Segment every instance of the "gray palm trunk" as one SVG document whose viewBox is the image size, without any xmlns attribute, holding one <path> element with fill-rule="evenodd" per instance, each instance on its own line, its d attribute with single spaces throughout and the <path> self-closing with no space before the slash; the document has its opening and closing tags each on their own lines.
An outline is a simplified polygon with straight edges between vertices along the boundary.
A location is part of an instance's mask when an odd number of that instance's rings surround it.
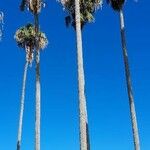
<svg viewBox="0 0 150 150">
<path fill-rule="evenodd" d="M 135 150 L 140 150 L 140 143 L 138 131 L 138 127 L 137 123 L 136 114 L 134 100 L 132 87 L 131 80 L 129 65 L 128 58 L 127 49 L 126 44 L 125 33 L 124 16 L 122 8 L 119 13 L 120 15 L 120 22 L 121 38 L 122 42 L 123 56 L 125 67 L 125 72 L 127 87 L 129 101 L 130 111 L 132 126 L 133 134 L 134 142 Z"/>
<path fill-rule="evenodd" d="M 22 133 L 23 120 L 24 108 L 24 103 L 25 95 L 26 81 L 28 66 L 28 62 L 27 60 L 24 68 L 23 82 L 22 89 L 21 99 L 20 112 L 19 126 L 18 131 L 17 146 L 17 150 L 20 150 L 21 145 Z"/>
<path fill-rule="evenodd" d="M 39 33 L 39 27 L 38 14 L 35 14 L 34 17 L 35 21 L 35 25 L 36 41 L 36 61 L 35 59 L 36 63 L 36 113 L 35 128 L 35 150 L 40 150 L 40 122 L 41 118 L 40 120 L 41 114 L 41 101 L 40 103 L 41 99 L 40 80 L 40 57 L 39 42 L 38 31 Z"/>
<path fill-rule="evenodd" d="M 88 131 L 88 125 L 87 110 L 86 105 L 85 88 L 85 82 L 84 75 L 83 60 L 82 43 L 81 23 L 80 20 L 80 7 L 79 0 L 75 0 L 75 13 L 76 25 L 76 29 L 77 47 L 77 53 L 78 77 L 78 83 L 79 101 L 79 112 L 80 130 L 80 150 L 90 150 L 89 134 Z"/>
<path fill-rule="evenodd" d="M 4 20 L 3 21 L 4 17 L 4 14 L 1 10 L 0 12 L 0 42 L 1 42 L 3 34 L 3 30 Z"/>
</svg>

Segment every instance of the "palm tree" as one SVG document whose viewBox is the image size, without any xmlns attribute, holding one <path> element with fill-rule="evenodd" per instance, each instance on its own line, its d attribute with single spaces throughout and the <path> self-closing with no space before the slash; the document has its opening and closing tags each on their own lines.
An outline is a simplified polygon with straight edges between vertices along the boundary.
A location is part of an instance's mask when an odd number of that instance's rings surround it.
<svg viewBox="0 0 150 150">
<path fill-rule="evenodd" d="M 3 30 L 4 18 L 4 14 L 1 10 L 0 13 L 0 42 L 2 40 Z"/>
<path fill-rule="evenodd" d="M 83 59 L 82 40 L 82 35 L 81 30 L 87 22 L 92 22 L 94 19 L 93 15 L 102 2 L 101 0 L 94 0 L 96 1 L 90 0 L 61 0 L 61 2 L 64 7 L 69 14 L 65 19 L 66 20 L 66 24 L 67 26 L 71 24 L 74 28 L 76 32 L 77 46 L 77 57 L 78 75 L 78 82 L 79 100 L 79 110 L 80 128 L 80 149 L 83 150 L 90 150 L 90 143 L 88 127 L 88 121 L 86 104 L 85 89 L 85 83 L 84 72 Z"/>
<path fill-rule="evenodd" d="M 40 150 L 40 126 L 41 110 L 41 92 L 40 87 L 41 89 L 40 84 L 40 54 L 39 49 L 40 51 L 39 46 L 39 39 L 38 34 L 36 34 L 35 41 L 36 39 L 36 114 L 35 135 L 36 133 L 35 141 L 36 139 L 35 148 L 36 150 Z M 40 32 L 39 31 L 39 22 L 38 13 L 40 12 L 41 4 L 40 0 L 31 0 L 30 6 L 30 10 L 32 11 L 34 15 L 35 27 L 35 33 L 36 33 Z"/>
<path fill-rule="evenodd" d="M 17 150 L 20 150 L 21 143 L 22 131 L 23 120 L 24 108 L 25 90 L 26 84 L 26 80 L 28 65 L 32 63 L 34 56 L 34 51 L 36 43 L 35 40 L 35 27 L 31 24 L 27 24 L 27 25 L 22 27 L 16 31 L 15 37 L 16 43 L 17 41 L 18 46 L 24 49 L 25 49 L 26 53 L 26 63 L 24 68 L 23 83 L 21 99 L 20 117 L 19 122 L 18 134 L 17 145 Z M 48 42 L 46 37 L 44 33 L 43 32 L 39 32 L 38 37 L 39 35 L 39 47 L 42 49 L 44 49 Z"/>
<path fill-rule="evenodd" d="M 38 35 L 39 29 L 39 19 L 38 14 L 40 13 L 41 9 L 41 8 L 43 4 L 42 0 L 22 0 L 22 2 L 20 6 L 20 8 L 23 12 L 26 7 L 32 12 L 34 16 L 35 28 L 35 34 L 36 32 L 35 38 L 36 44 L 35 42 L 36 56 L 36 60 L 35 58 L 36 62 L 36 111 L 35 128 L 35 148 L 36 150 L 40 150 L 40 126 L 41 110 L 41 92 L 40 87 L 41 89 L 40 82 L 40 54 L 39 39 Z"/>
<path fill-rule="evenodd" d="M 125 32 L 125 27 L 124 18 L 123 7 L 125 0 L 108 0 L 108 3 L 112 6 L 113 10 L 117 11 L 119 13 L 120 21 L 120 26 L 121 38 L 122 44 L 123 56 L 125 68 L 125 73 L 127 85 L 128 96 L 129 100 L 130 111 L 131 117 L 132 126 L 134 142 L 135 150 L 140 150 L 140 142 L 139 138 L 138 127 L 137 123 L 135 107 L 133 93 L 131 81 L 130 69 L 129 68 L 128 56 L 126 43 Z"/>
<path fill-rule="evenodd" d="M 40 150 L 40 128 L 41 112 L 41 94 L 40 77 L 40 58 L 39 39 L 38 34 L 36 34 L 35 38 L 36 44 L 36 48 L 35 46 L 36 50 L 36 114 L 35 131 L 35 148 L 36 150 Z M 31 0 L 30 3 L 29 7 L 34 16 L 35 28 L 35 33 L 38 33 L 39 31 L 39 20 L 38 13 L 40 13 L 41 5 L 41 0 Z"/>
</svg>

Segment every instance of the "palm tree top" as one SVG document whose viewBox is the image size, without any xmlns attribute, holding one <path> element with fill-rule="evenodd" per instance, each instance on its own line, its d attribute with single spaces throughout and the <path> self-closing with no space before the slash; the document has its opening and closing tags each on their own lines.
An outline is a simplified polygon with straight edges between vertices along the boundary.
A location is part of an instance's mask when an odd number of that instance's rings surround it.
<svg viewBox="0 0 150 150">
<path fill-rule="evenodd" d="M 41 8 L 44 4 L 45 3 L 41 0 L 22 0 L 20 6 L 20 10 L 22 11 L 26 10 L 24 9 L 26 8 L 32 12 L 34 14 L 36 14 L 40 13 L 41 9 Z"/>
<path fill-rule="evenodd" d="M 102 4 L 102 1 L 104 0 L 80 0 L 80 8 L 81 26 L 82 26 L 86 23 L 88 22 L 89 23 L 93 21 L 94 20 L 94 16 L 93 16 L 95 12 Z M 71 24 L 74 28 L 75 26 L 75 0 L 60 0 L 60 2 L 63 6 L 66 11 L 67 11 L 69 15 L 65 18 L 66 24 L 68 27 Z"/>
<path fill-rule="evenodd" d="M 24 48 L 24 50 L 26 46 L 28 46 L 34 48 L 35 48 L 36 43 L 35 42 L 36 33 L 35 35 L 35 29 L 34 25 L 33 25 L 29 23 L 30 24 L 26 24 L 28 25 L 22 27 L 17 30 L 14 37 L 19 47 Z M 43 49 L 48 45 L 48 41 L 46 36 L 45 33 L 44 33 L 40 31 L 38 35 L 39 37 L 39 48 L 41 49 Z"/>
<path fill-rule="evenodd" d="M 107 3 L 109 3 L 115 11 L 120 11 L 122 8 L 124 4 L 125 0 L 107 0 Z"/>
</svg>

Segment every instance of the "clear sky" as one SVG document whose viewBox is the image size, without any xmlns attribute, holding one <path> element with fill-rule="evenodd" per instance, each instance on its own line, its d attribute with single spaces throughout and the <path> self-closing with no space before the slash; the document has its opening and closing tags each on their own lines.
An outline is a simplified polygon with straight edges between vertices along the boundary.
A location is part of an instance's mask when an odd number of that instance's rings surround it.
<svg viewBox="0 0 150 150">
<path fill-rule="evenodd" d="M 119 18 L 118 14 L 112 11 L 112 9 L 105 4 L 102 10 L 100 10 L 95 14 L 96 19 L 94 23 L 86 25 L 83 31 L 83 41 L 84 61 L 86 84 L 86 91 L 91 143 L 91 150 L 133 150 L 131 123 L 129 115 L 129 109 L 124 70 L 120 40 L 119 23 Z M 66 14 L 59 3 L 54 0 L 47 0 L 46 8 L 43 9 L 40 18 L 41 30 L 45 32 L 49 41 L 49 45 L 45 50 L 41 52 L 41 86 L 42 100 L 41 150 L 79 150 L 78 107 L 77 78 L 76 51 L 75 31 L 71 28 L 66 28 L 64 21 Z M 23 13 L 19 11 L 20 0 L 0 0 L 0 10 L 4 12 L 5 16 L 4 35 L 2 42 L 0 44 L 0 150 L 15 150 L 17 137 L 19 113 L 20 109 L 20 99 L 22 83 L 23 69 L 25 61 L 25 53 L 22 49 L 18 48 L 13 37 L 16 30 L 22 26 L 29 22 L 33 22 L 33 16 L 27 11 Z M 127 41 L 132 80 L 134 92 L 139 130 L 141 141 L 141 150 L 150 150 L 150 62 L 150 8 L 150 0 L 139 0 L 138 3 L 128 0 L 125 6 L 125 20 Z M 22 145 L 22 150 L 34 150 L 34 132 L 35 110 L 35 67 L 33 63 L 32 68 L 29 68 L 28 74 L 26 95 Z"/>
</svg>

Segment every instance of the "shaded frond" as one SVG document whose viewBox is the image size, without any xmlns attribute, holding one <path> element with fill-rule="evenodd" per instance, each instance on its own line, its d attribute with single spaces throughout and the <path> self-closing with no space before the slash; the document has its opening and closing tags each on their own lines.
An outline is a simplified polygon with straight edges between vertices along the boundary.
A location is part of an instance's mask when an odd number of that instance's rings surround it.
<svg viewBox="0 0 150 150">
<path fill-rule="evenodd" d="M 67 27 L 69 27 L 69 26 L 71 23 L 71 18 L 72 17 L 68 16 L 66 17 L 65 18 L 65 22 Z"/>
<path fill-rule="evenodd" d="M 23 11 L 24 11 L 27 6 L 27 0 L 22 0 L 20 6 L 20 10 Z"/>
<path fill-rule="evenodd" d="M 109 3 L 115 11 L 119 11 L 121 8 L 122 10 L 122 8 L 124 4 L 125 0 L 107 0 L 107 3 Z"/>
</svg>

